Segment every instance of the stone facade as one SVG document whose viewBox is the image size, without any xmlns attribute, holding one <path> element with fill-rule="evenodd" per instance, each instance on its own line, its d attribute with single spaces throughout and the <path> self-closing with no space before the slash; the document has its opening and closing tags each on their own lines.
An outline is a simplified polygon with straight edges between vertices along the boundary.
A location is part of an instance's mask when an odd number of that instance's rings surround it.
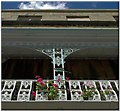
<svg viewBox="0 0 120 111">
<path fill-rule="evenodd" d="M 2 13 L 2 20 L 6 21 L 8 20 L 13 21 L 17 20 L 17 19 L 19 15 L 30 16 L 42 16 L 42 21 L 66 21 L 67 16 L 88 16 L 91 22 L 92 21 L 115 21 L 114 16 L 118 16 L 118 10 L 3 10 Z"/>
</svg>

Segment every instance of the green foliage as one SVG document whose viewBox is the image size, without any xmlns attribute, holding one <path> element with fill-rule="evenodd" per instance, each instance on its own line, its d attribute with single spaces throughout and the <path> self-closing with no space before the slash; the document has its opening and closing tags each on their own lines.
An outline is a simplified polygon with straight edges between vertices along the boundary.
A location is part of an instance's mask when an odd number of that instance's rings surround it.
<svg viewBox="0 0 120 111">
<path fill-rule="evenodd" d="M 106 100 L 105 96 L 102 90 L 101 92 L 100 90 L 101 100 Z"/>
<path fill-rule="evenodd" d="M 81 96 L 85 99 L 85 98 L 90 99 L 88 98 L 95 96 L 93 95 L 98 94 L 96 90 L 95 92 L 96 89 L 93 83 L 89 82 L 87 82 L 87 83 L 82 85 L 84 90 L 83 91 Z M 85 87 L 86 87 L 86 88 L 85 89 Z"/>
<path fill-rule="evenodd" d="M 105 92 L 106 95 L 112 95 L 112 90 L 110 89 L 106 89 Z"/>
<path fill-rule="evenodd" d="M 94 94 L 98 94 L 97 93 L 95 90 L 91 89 L 85 89 L 83 92 L 82 96 L 83 98 L 86 97 L 84 98 L 89 97 L 87 98 L 92 97 L 93 97 Z"/>
<path fill-rule="evenodd" d="M 48 97 L 48 99 L 53 100 L 59 96 L 59 93 L 57 84 L 53 84 L 53 81 L 48 81 L 48 88 L 47 86 L 47 82 L 45 83 L 42 81 L 38 82 L 36 82 L 36 89 L 37 91 L 45 93 Z"/>
</svg>

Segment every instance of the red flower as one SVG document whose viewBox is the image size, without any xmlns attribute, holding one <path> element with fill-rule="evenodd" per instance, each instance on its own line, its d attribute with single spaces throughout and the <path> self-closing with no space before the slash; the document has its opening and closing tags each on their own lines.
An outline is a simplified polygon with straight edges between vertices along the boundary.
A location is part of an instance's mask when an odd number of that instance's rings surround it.
<svg viewBox="0 0 120 111">
<path fill-rule="evenodd" d="M 32 91 L 32 96 L 36 97 L 34 96 L 36 96 L 36 92 L 34 91 Z"/>
<path fill-rule="evenodd" d="M 67 77 L 66 76 L 66 80 L 69 80 L 71 78 Z"/>
<path fill-rule="evenodd" d="M 60 82 L 60 76 L 57 81 L 58 82 Z"/>
<path fill-rule="evenodd" d="M 36 75 L 35 78 L 40 78 L 40 76 L 38 75 Z"/>
<path fill-rule="evenodd" d="M 44 86 L 44 83 L 41 81 L 39 82 L 41 86 Z"/>
<path fill-rule="evenodd" d="M 37 82 L 41 82 L 43 79 L 42 78 L 38 78 L 37 81 Z"/>
<path fill-rule="evenodd" d="M 54 87 L 58 87 L 58 85 L 57 84 L 53 84 Z"/>
</svg>

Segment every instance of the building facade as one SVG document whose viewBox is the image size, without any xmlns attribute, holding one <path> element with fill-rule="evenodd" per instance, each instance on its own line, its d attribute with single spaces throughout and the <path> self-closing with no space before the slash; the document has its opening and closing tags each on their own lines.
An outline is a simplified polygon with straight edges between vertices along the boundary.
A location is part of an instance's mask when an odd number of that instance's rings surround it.
<svg viewBox="0 0 120 111">
<path fill-rule="evenodd" d="M 119 73 L 118 68 L 118 23 L 119 19 L 118 14 L 118 10 L 2 10 L 2 31 L 1 29 L 2 36 L 2 105 L 3 109 L 68 109 L 118 109 L 118 77 Z M 34 78 L 37 73 L 39 75 L 46 80 L 53 79 L 54 83 L 58 84 L 59 88 L 59 97 L 55 100 L 48 100 L 48 98 L 43 96 L 42 93 L 37 92 L 35 99 L 32 97 L 31 93 L 35 87 L 35 80 Z M 88 100 L 84 100 L 81 95 L 85 87 L 81 84 L 86 84 L 88 83 L 92 83 L 96 90 L 97 94 Z M 59 78 L 65 82 L 64 86 L 61 90 L 62 83 L 59 84 L 55 81 Z M 111 88 L 112 96 L 106 94 L 106 90 L 108 86 Z M 66 82 L 65 78 L 69 76 L 70 80 Z M 104 96 L 103 100 L 101 91 L 102 90 Z M 48 104 L 48 108 L 44 107 Z M 97 104 L 94 107 L 93 104 Z M 26 106 L 24 103 L 25 100 Z"/>
</svg>

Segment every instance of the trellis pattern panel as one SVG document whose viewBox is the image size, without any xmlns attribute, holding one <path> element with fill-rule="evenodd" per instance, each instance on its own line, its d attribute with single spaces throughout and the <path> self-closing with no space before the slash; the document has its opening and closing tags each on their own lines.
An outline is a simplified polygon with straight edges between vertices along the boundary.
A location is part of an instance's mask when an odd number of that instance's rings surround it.
<svg viewBox="0 0 120 111">
<path fill-rule="evenodd" d="M 71 96 L 71 100 L 80 100 L 78 101 L 83 100 L 82 95 L 81 97 L 82 92 L 80 84 L 80 81 L 78 81 L 70 80 L 69 83 L 70 90 Z"/>
<path fill-rule="evenodd" d="M 11 101 L 13 92 L 15 88 L 16 82 L 15 80 L 5 80 L 4 83 L 5 81 L 4 86 L 2 90 L 2 101 Z"/>
<path fill-rule="evenodd" d="M 17 101 L 29 101 L 30 99 L 31 90 L 32 86 L 32 81 L 28 80 L 25 80 L 21 81 L 21 84 L 20 89 L 18 93 Z"/>
<path fill-rule="evenodd" d="M 67 49 L 55 48 L 53 49 L 43 49 L 42 52 L 43 53 L 47 55 L 51 58 L 52 58 L 53 67 L 54 69 L 53 68 L 54 74 L 54 80 L 57 80 L 59 78 L 63 80 L 65 80 L 65 76 L 64 63 L 65 63 L 64 59 L 69 55 L 74 52 L 78 50 L 79 49 L 70 49 L 72 48 Z M 60 89 L 60 86 L 59 87 Z"/>
<path fill-rule="evenodd" d="M 59 97 L 52 101 L 100 101 L 107 101 L 109 102 L 114 101 L 118 101 L 118 96 L 119 92 L 118 85 L 118 81 L 116 80 L 68 80 L 63 82 L 67 83 L 65 85 L 65 87 L 61 88 L 59 88 Z M 42 92 L 40 92 L 36 91 L 36 96 L 33 100 L 32 93 L 32 92 L 35 88 L 35 84 L 36 80 L 2 80 L 2 83 L 3 87 L 1 93 L 2 101 L 50 101 L 47 96 L 47 95 Z M 95 91 L 97 92 L 93 97 L 87 100 L 84 100 L 82 96 L 83 90 L 83 86 L 86 90 L 88 87 L 83 85 L 86 84 L 90 84 L 95 87 Z M 57 81 L 54 82 L 58 84 L 59 85 L 62 83 L 57 83 Z M 50 81 L 48 80 L 43 80 L 46 81 Z M 16 99 L 13 97 L 16 96 Z M 103 99 L 101 98 L 104 97 Z"/>
<path fill-rule="evenodd" d="M 113 89 L 111 83 L 108 81 L 101 81 L 100 83 L 99 81 L 101 89 L 103 92 L 105 96 L 107 102 L 108 101 L 118 101 L 118 98 L 116 93 Z M 111 93 L 111 94 L 106 94 L 109 93 L 110 93 L 109 91 L 108 93 L 109 88 L 111 91 Z M 118 90 L 118 87 L 117 88 Z"/>
<path fill-rule="evenodd" d="M 94 94 L 94 96 L 90 98 L 89 99 L 89 100 L 96 101 L 100 101 L 101 100 L 100 95 L 100 94 L 94 81 L 84 81 L 84 84 L 93 86 L 95 88 L 96 94 Z M 86 87 L 85 85 L 85 89 L 88 89 L 87 85 Z"/>
</svg>

